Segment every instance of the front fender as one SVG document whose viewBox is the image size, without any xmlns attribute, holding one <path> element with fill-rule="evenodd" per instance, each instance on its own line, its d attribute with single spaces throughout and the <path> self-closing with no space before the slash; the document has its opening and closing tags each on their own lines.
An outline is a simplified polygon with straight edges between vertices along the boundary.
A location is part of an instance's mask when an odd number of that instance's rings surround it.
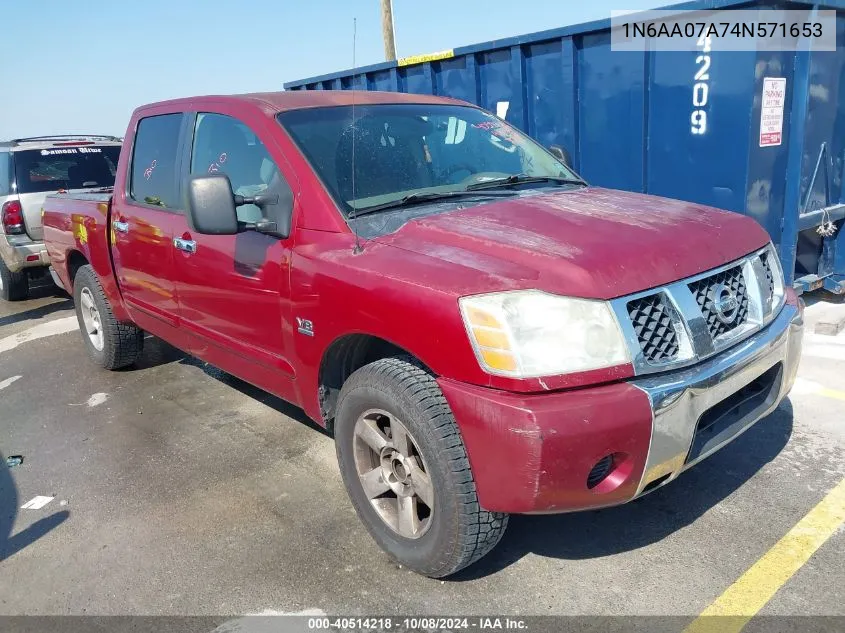
<svg viewBox="0 0 845 633">
<path fill-rule="evenodd" d="M 290 343 L 299 368 L 296 381 L 300 404 L 313 419 L 320 420 L 318 394 L 320 365 L 326 352 L 335 341 L 344 336 L 362 334 L 380 339 L 414 356 L 436 374 L 476 383 L 489 378 L 479 368 L 460 316 L 456 298 L 434 287 L 424 286 L 410 276 L 397 275 L 395 256 L 397 251 L 391 247 L 370 242 L 361 256 L 352 249 L 351 236 L 301 231 L 298 236 L 319 238 L 320 245 L 298 244 L 291 261 L 291 288 Z M 333 241 L 338 243 L 338 249 L 326 250 Z"/>
</svg>

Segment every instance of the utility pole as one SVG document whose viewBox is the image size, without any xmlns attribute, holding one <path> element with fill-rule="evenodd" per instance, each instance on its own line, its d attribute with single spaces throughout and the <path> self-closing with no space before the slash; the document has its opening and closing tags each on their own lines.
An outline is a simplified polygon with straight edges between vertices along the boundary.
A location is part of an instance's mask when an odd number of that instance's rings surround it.
<svg viewBox="0 0 845 633">
<path fill-rule="evenodd" d="M 384 48 L 386 61 L 392 61 L 396 60 L 396 54 L 394 32 L 394 26 L 392 8 L 392 0 L 381 0 L 382 31 L 383 33 Z"/>
</svg>

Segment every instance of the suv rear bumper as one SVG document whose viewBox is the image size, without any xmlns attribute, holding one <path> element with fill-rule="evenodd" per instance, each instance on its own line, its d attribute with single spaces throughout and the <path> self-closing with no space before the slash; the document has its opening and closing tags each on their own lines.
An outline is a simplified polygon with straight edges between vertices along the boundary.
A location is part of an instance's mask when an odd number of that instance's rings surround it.
<svg viewBox="0 0 845 633">
<path fill-rule="evenodd" d="M 472 386 L 443 378 L 437 379 L 461 429 L 482 506 L 487 510 L 515 513 L 564 512 L 622 504 L 663 485 L 732 440 L 775 409 L 792 387 L 800 357 L 804 313 L 797 297 L 790 290 L 787 303 L 771 324 L 741 343 L 697 365 L 677 371 L 588 388 L 547 394 L 516 394 Z M 592 471 L 601 464 L 611 464 L 609 474 L 591 488 L 587 484 Z"/>
<path fill-rule="evenodd" d="M 18 272 L 25 268 L 49 266 L 50 262 L 44 241 L 33 241 L 24 235 L 7 235 L 0 233 L 0 255 L 8 268 L 13 272 Z"/>
</svg>

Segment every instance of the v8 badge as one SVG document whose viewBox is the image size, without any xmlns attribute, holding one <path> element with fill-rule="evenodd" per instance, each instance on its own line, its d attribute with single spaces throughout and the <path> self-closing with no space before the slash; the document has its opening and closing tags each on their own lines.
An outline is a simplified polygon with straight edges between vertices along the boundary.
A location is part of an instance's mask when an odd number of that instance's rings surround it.
<svg viewBox="0 0 845 633">
<path fill-rule="evenodd" d="M 313 325 L 312 321 L 307 319 L 296 317 L 297 324 L 299 333 L 309 336 L 314 336 Z"/>
</svg>

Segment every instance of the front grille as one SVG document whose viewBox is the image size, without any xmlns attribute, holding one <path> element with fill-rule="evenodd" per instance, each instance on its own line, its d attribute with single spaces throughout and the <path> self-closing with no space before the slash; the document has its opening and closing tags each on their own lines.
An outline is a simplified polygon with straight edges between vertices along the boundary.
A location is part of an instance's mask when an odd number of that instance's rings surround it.
<svg viewBox="0 0 845 633">
<path fill-rule="evenodd" d="M 772 270 L 771 264 L 769 260 L 769 253 L 766 252 L 761 255 L 761 262 L 765 271 L 766 276 L 766 280 L 768 288 L 768 297 L 772 297 L 774 294 L 774 274 Z"/>
<path fill-rule="evenodd" d="M 635 374 L 639 375 L 650 374 L 693 364 L 720 352 L 758 331 L 775 318 L 783 303 L 782 292 L 775 297 L 782 281 L 779 265 L 773 250 L 768 246 L 717 269 L 651 289 L 645 292 L 611 299 L 611 306 L 625 337 Z"/>
<path fill-rule="evenodd" d="M 660 293 L 630 301 L 627 305 L 628 313 L 637 336 L 640 346 L 647 361 L 651 363 L 657 364 L 669 361 L 677 356 L 679 349 L 678 338 L 669 312 Z"/>
<path fill-rule="evenodd" d="M 744 324 L 747 320 L 749 299 L 741 266 L 736 266 L 687 285 L 694 296 L 702 313 L 705 318 L 709 332 L 714 339 Z M 717 294 L 723 294 L 732 296 L 736 299 L 737 305 L 729 310 L 723 310 L 721 314 L 716 307 Z M 723 292 L 723 288 L 729 292 Z"/>
</svg>

